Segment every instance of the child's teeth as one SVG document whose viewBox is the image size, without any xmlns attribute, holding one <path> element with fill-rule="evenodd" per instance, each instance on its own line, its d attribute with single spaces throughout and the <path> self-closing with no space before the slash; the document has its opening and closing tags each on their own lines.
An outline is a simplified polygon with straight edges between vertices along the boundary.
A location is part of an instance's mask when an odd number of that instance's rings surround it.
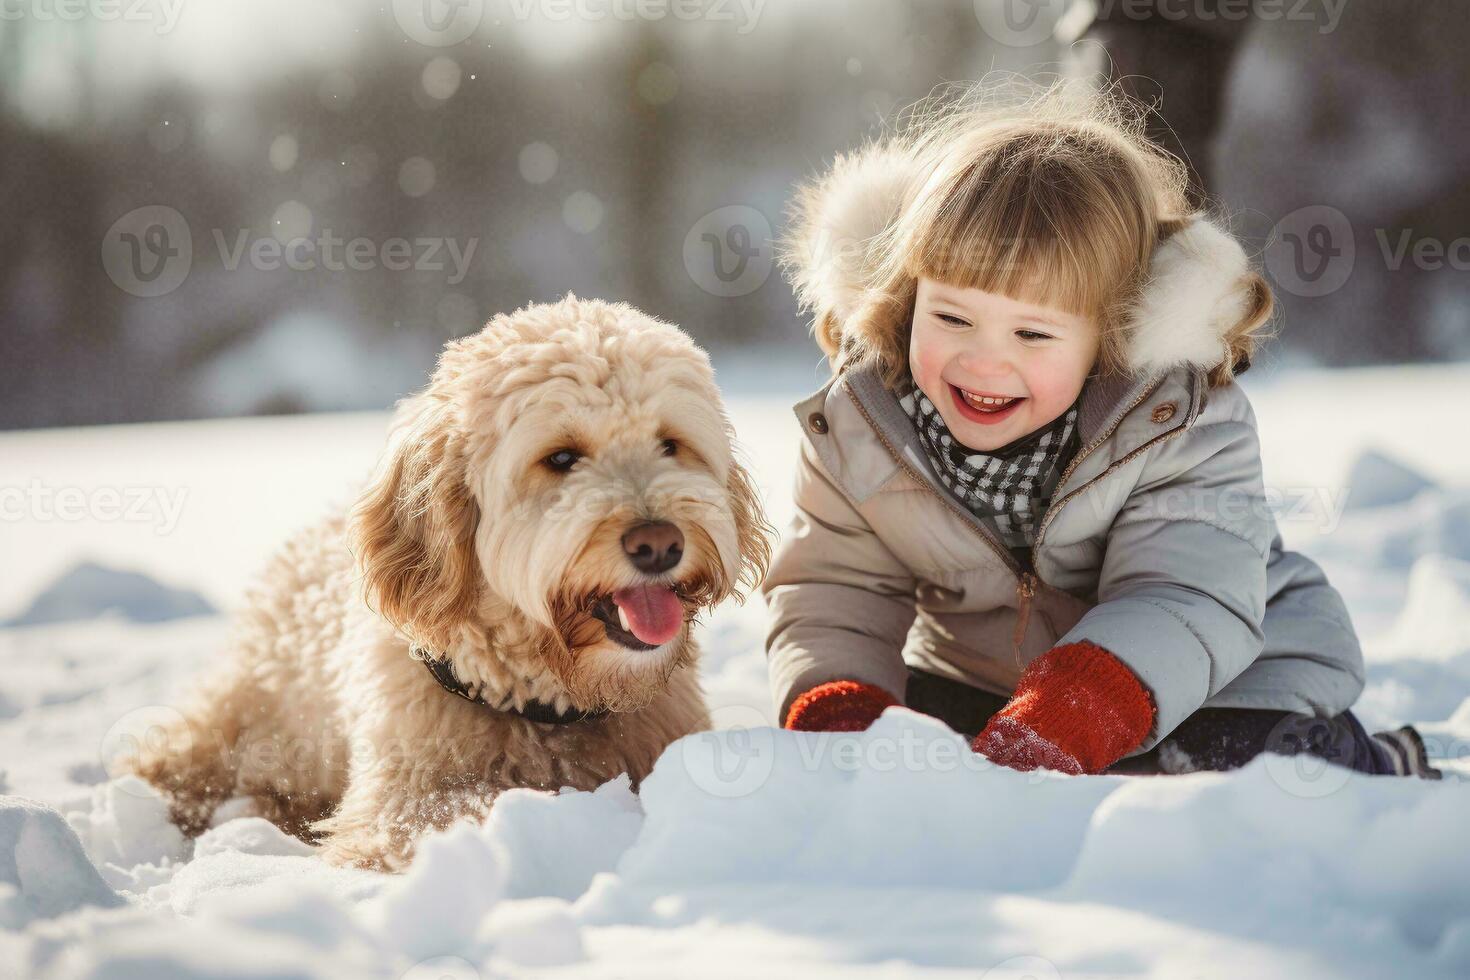
<svg viewBox="0 0 1470 980">
<path fill-rule="evenodd" d="M 993 409 L 1003 407 L 1016 400 L 1015 398 L 1003 397 L 976 396 L 969 392 L 961 389 L 966 400 L 975 407 Z"/>
</svg>

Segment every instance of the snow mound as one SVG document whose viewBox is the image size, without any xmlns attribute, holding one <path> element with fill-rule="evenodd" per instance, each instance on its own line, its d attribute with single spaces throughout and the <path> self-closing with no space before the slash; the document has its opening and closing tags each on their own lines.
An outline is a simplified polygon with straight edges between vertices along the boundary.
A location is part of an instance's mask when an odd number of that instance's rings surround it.
<svg viewBox="0 0 1470 980">
<path fill-rule="evenodd" d="M 480 939 L 492 950 L 491 965 L 510 973 L 517 967 L 546 968 L 575 964 L 585 959 L 583 933 L 568 902 L 560 898 L 544 897 L 500 904 L 491 910 L 481 926 Z"/>
<path fill-rule="evenodd" d="M 136 776 L 131 775 L 97 786 L 92 793 L 90 807 L 70 813 L 67 821 L 80 840 L 87 856 L 98 869 L 119 875 L 140 865 L 166 864 L 186 860 L 190 850 L 188 841 L 169 818 L 167 805 L 155 789 Z M 116 876 L 111 882 L 116 887 L 128 887 L 128 879 Z"/>
<path fill-rule="evenodd" d="M 1461 488 L 1442 490 L 1432 489 L 1420 494 L 1401 506 L 1377 508 L 1370 512 L 1355 512 L 1330 534 L 1323 535 L 1313 542 L 1312 554 L 1369 572 L 1383 585 L 1391 585 L 1420 558 L 1436 554 L 1470 561 L 1470 491 Z"/>
<path fill-rule="evenodd" d="M 1463 662 L 1465 679 L 1470 685 L 1470 562 L 1441 555 L 1429 555 L 1418 560 L 1410 571 L 1406 602 L 1388 640 L 1379 652 L 1384 655 L 1408 656 L 1445 663 Z"/>
<path fill-rule="evenodd" d="M 1389 630 L 1365 644 L 1369 652 L 1367 671 L 1369 685 L 1355 711 L 1366 721 L 1388 721 L 1395 725 L 1407 720 L 1438 721 L 1460 708 L 1470 689 L 1470 562 L 1439 555 L 1421 557 L 1410 570 L 1405 604 Z"/>
<path fill-rule="evenodd" d="M 738 745 L 731 731 L 691 736 L 669 748 L 641 790 L 647 824 L 614 873 L 600 876 L 575 908 L 586 926 L 687 927 L 713 915 L 819 938 L 841 919 L 847 936 L 915 928 L 943 902 L 986 894 L 983 929 L 1015 928 L 994 903 L 1019 896 L 1048 909 L 1048 921 L 1104 906 L 1139 912 L 1154 922 L 1262 941 L 1281 953 L 1311 949 L 1322 962 L 1362 976 L 1395 964 L 1418 964 L 1432 976 L 1469 967 L 1464 939 L 1470 924 L 1470 850 L 1446 847 L 1470 810 L 1470 785 L 1367 776 L 1305 757 L 1263 755 L 1239 771 L 1164 777 L 1070 776 L 1006 771 L 971 755 L 961 739 L 938 721 L 893 707 L 864 734 L 815 734 L 767 730 Z M 732 755 L 745 760 L 747 768 L 732 782 Z M 948 962 L 948 953 L 937 950 L 918 962 Z M 1086 964 L 1055 961 L 1063 975 Z"/>
<path fill-rule="evenodd" d="M 561 962 L 567 930 L 558 913 L 547 912 L 583 894 L 596 873 L 610 871 L 639 834 L 643 824 L 642 810 L 624 775 L 588 793 L 566 789 L 557 794 L 517 788 L 500 795 L 483 825 L 461 823 L 423 839 L 407 872 L 389 885 L 364 913 L 393 948 L 413 956 L 483 956 L 499 945 L 498 954 L 527 965 Z M 557 898 L 559 905 L 538 904 L 535 926 L 524 916 L 514 917 L 482 930 L 483 915 L 505 899 L 544 899 Z M 547 931 L 555 938 L 548 953 L 532 935 Z M 511 938 L 524 925 L 529 932 Z"/>
<path fill-rule="evenodd" d="M 265 818 L 249 816 L 229 820 L 206 831 L 197 838 L 194 845 L 194 859 L 220 854 L 232 853 L 271 856 L 312 856 L 316 849 L 303 841 L 286 833 Z"/>
<path fill-rule="evenodd" d="M 511 899 L 548 896 L 571 900 L 581 896 L 596 873 L 613 870 L 625 851 L 633 844 L 643 825 L 643 810 L 625 774 L 588 793 L 565 790 L 555 795 L 529 790 L 513 790 L 499 796 L 483 828 L 484 837 L 505 855 L 505 892 Z M 595 826 L 596 833 L 585 832 Z"/>
<path fill-rule="evenodd" d="M 1470 786 L 1457 781 L 1426 793 L 1418 781 L 1361 775 L 1339 767 L 1317 766 L 1304 758 L 1264 755 L 1234 773 L 1132 781 L 1096 810 L 1076 867 L 1063 893 L 1075 899 L 1130 906 L 1240 934 L 1291 942 L 1301 933 L 1303 909 L 1322 910 L 1322 938 L 1351 947 L 1355 936 L 1374 937 L 1375 943 L 1398 943 L 1431 960 L 1448 931 L 1470 925 L 1470 851 L 1443 847 L 1470 810 Z"/>
<path fill-rule="evenodd" d="M 1345 508 L 1350 510 L 1374 508 L 1406 503 L 1425 490 L 1433 488 L 1435 484 L 1428 477 L 1397 460 L 1376 450 L 1366 450 L 1357 457 L 1350 468 L 1347 483 L 1350 490 Z"/>
<path fill-rule="evenodd" d="M 485 951 L 476 933 L 482 915 L 505 895 L 504 854 L 484 839 L 475 826 L 463 823 L 424 838 L 419 844 L 409 872 L 391 882 L 363 912 L 376 934 L 414 957 L 453 955 L 477 958 Z"/>
<path fill-rule="evenodd" d="M 59 812 L 37 803 L 12 797 L 0 797 L 0 925 L 12 929 L 23 927 L 33 919 L 53 917 L 86 906 L 115 907 L 124 901 L 109 887 L 89 861 L 78 837 Z"/>
<path fill-rule="evenodd" d="M 865 733 L 800 733 L 770 728 L 708 732 L 686 737 L 669 748 L 639 791 L 647 822 L 644 831 L 617 869 L 621 875 L 648 885 L 709 880 L 1034 889 L 1060 883 L 1071 867 L 1091 810 L 1123 777 L 1068 780 L 1043 771 L 1024 773 L 998 767 L 970 750 L 965 740 L 936 719 L 902 708 L 892 708 Z M 873 845 L 867 838 L 877 828 L 894 841 L 925 841 L 923 850 Z M 1045 850 L 1016 849 L 1010 838 L 1024 832 L 1053 841 Z"/>
<path fill-rule="evenodd" d="M 90 563 L 83 563 L 66 572 L 40 592 L 25 611 L 0 625 L 12 627 L 71 622 L 93 619 L 111 613 L 133 622 L 151 623 L 215 613 L 215 608 L 196 592 L 168 587 L 143 574 L 113 569 Z"/>
</svg>

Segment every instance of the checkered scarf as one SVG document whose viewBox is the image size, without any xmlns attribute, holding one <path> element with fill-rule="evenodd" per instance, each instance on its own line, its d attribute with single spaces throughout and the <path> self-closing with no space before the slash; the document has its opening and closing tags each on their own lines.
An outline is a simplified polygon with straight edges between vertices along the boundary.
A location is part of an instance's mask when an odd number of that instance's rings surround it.
<svg viewBox="0 0 1470 980">
<path fill-rule="evenodd" d="M 1077 433 L 1078 402 L 1045 427 L 991 453 L 975 451 L 954 440 L 941 414 L 911 379 L 906 379 L 898 391 L 900 403 L 911 419 L 941 481 L 975 514 L 990 519 L 1008 548 L 1029 547 L 1034 543 L 1037 525 L 1049 499 L 1039 497 L 1039 492 L 1049 492 L 1053 477 L 1078 450 L 1080 439 Z"/>
</svg>

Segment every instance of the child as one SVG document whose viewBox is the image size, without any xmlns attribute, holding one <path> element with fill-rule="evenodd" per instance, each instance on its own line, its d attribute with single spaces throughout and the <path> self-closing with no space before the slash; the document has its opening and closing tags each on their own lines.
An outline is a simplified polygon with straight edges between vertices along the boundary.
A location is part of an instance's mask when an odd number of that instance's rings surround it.
<svg viewBox="0 0 1470 980">
<path fill-rule="evenodd" d="M 773 616 L 766 645 L 780 719 L 789 729 L 861 731 L 893 703 L 935 715 L 971 737 L 975 750 L 1008 767 L 1078 773 L 1232 769 L 1264 750 L 1311 753 L 1363 772 L 1437 775 L 1411 727 L 1369 736 L 1348 709 L 1364 687 L 1363 658 L 1341 598 L 1310 559 L 1285 550 L 1265 500 L 1254 416 L 1233 375 L 1247 368 L 1273 300 L 1234 238 L 1187 205 L 1184 166 L 1143 139 L 1138 110 L 1114 96 L 1061 82 L 1020 101 L 1000 101 L 982 88 L 923 106 L 899 134 L 844 158 L 801 195 L 785 260 L 835 376 L 795 409 L 804 430 L 792 521 L 762 588 Z"/>
</svg>

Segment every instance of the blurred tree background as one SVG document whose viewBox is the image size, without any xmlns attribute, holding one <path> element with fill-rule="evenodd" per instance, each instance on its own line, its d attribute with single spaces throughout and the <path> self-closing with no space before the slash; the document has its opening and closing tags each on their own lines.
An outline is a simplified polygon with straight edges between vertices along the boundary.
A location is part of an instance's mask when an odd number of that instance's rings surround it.
<svg viewBox="0 0 1470 980">
<path fill-rule="evenodd" d="M 0 429 L 383 406 L 421 385 L 443 341 L 475 330 L 492 314 L 568 293 L 626 300 L 686 328 L 722 363 L 811 365 L 820 358 L 769 255 L 792 187 L 938 84 L 992 71 L 1112 70 L 1160 109 L 1203 182 L 1258 251 L 1332 234 L 1325 253 L 1351 260 L 1342 282 L 1323 284 L 1274 262 L 1284 330 L 1268 361 L 1333 365 L 1470 357 L 1469 129 L 1461 105 L 1470 80 L 1469 27 L 1458 5 L 1431 1 L 1285 0 L 1277 17 L 1258 9 L 1224 33 L 1215 0 L 1194 0 L 1193 17 L 1117 13 L 1125 0 L 828 0 L 799 3 L 752 0 L 386 0 L 382 3 L 201 0 L 2 1 L 0 31 Z M 326 268 L 318 243 L 314 269 L 293 269 L 267 249 L 301 239 L 369 242 L 362 268 Z M 176 254 L 185 243 L 183 278 L 173 285 L 117 263 Z M 189 238 L 159 236 L 159 220 L 127 217 L 160 206 L 181 217 Z M 401 238 L 410 258 L 389 257 Z M 1038 16 L 1045 31 L 1021 31 Z"/>
</svg>

